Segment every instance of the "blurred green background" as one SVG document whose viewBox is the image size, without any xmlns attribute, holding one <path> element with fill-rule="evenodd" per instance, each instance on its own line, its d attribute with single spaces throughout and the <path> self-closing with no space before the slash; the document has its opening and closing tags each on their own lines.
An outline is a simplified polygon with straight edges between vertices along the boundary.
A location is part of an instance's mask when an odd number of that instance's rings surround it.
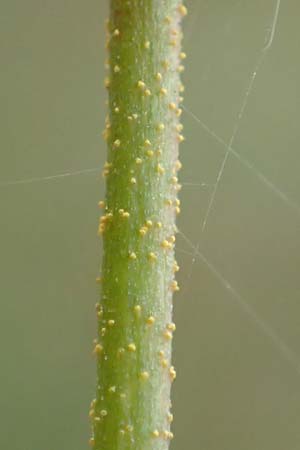
<svg viewBox="0 0 300 450">
<path fill-rule="evenodd" d="M 298 53 L 300 3 L 291 0 L 282 2 L 273 43 L 259 68 L 249 96 L 247 90 L 270 32 L 275 10 L 275 0 L 200 0 L 188 2 L 190 13 L 185 23 L 185 49 L 189 56 L 184 79 L 186 87 L 185 106 L 228 144 L 243 101 L 247 101 L 233 145 L 236 154 L 229 153 L 204 232 L 202 226 L 226 148 L 187 112 L 183 118 L 187 140 L 181 148 L 183 189 L 181 193 L 182 207 L 179 228 L 189 240 L 180 235 L 178 239 L 181 291 L 175 302 L 176 333 L 174 359 L 178 374 L 173 393 L 175 416 L 173 450 L 300 450 L 300 262 L 299 91 L 300 65 Z M 1 137 L 0 182 L 1 221 L 0 395 L 0 448 L 14 450 L 80 450 L 88 448 L 88 405 L 94 393 L 95 368 L 91 350 L 96 328 L 94 306 L 97 296 L 95 281 L 101 258 L 101 247 L 96 236 L 98 218 L 97 201 L 103 197 L 103 184 L 100 174 L 106 148 L 100 137 L 105 115 L 103 80 L 104 42 L 104 21 L 107 15 L 107 1 L 54 0 L 50 2 L 2 0 L 0 25 L 1 72 L 0 95 Z M 91 169 L 96 171 L 40 180 L 35 179 Z M 193 257 L 197 245 L 202 256 Z"/>
</svg>

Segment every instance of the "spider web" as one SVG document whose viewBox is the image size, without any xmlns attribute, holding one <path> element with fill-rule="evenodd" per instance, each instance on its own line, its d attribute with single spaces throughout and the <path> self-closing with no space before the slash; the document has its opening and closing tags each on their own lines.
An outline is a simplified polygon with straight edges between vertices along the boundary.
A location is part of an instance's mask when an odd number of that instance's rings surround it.
<svg viewBox="0 0 300 450">
<path fill-rule="evenodd" d="M 182 183 L 185 188 L 210 188 L 209 200 L 207 208 L 204 214 L 203 221 L 201 227 L 201 236 L 197 243 L 193 244 L 189 238 L 180 229 L 180 235 L 190 248 L 191 253 L 179 248 L 179 251 L 192 256 L 191 266 L 187 278 L 187 285 L 192 275 L 192 270 L 196 260 L 198 258 L 208 267 L 225 289 L 229 290 L 233 297 L 244 311 L 255 323 L 262 332 L 272 340 L 282 354 L 296 369 L 300 376 L 300 365 L 299 358 L 284 341 L 276 333 L 267 321 L 263 320 L 247 302 L 223 276 L 218 270 L 200 251 L 202 237 L 210 217 L 212 210 L 215 205 L 215 201 L 229 157 L 232 156 L 238 160 L 241 164 L 254 174 L 264 187 L 268 189 L 284 203 L 288 208 L 293 209 L 296 214 L 300 217 L 300 206 L 294 201 L 276 185 L 251 162 L 234 149 L 234 144 L 242 122 L 249 99 L 255 84 L 255 81 L 264 60 L 271 49 L 274 41 L 281 4 L 281 0 L 277 0 L 274 9 L 271 26 L 266 32 L 265 39 L 259 52 L 254 66 L 250 74 L 250 78 L 242 97 L 241 104 L 238 114 L 233 126 L 233 130 L 228 143 L 213 130 L 201 119 L 185 105 L 183 107 L 187 114 L 194 120 L 214 139 L 222 145 L 225 150 L 224 156 L 222 160 L 214 183 L 183 181 Z M 99 174 L 99 166 L 90 168 L 64 171 L 64 172 L 50 175 L 0 182 L 1 188 L 26 184 L 57 181 L 70 177 Z M 195 12 L 187 28 L 186 41 L 191 38 L 200 12 L 200 2 L 197 3 Z"/>
<path fill-rule="evenodd" d="M 298 216 L 300 216 L 300 206 L 290 198 L 276 185 L 265 175 L 256 168 L 255 165 L 242 156 L 234 148 L 234 144 L 242 122 L 249 99 L 254 88 L 256 78 L 262 65 L 264 60 L 272 47 L 276 31 L 281 2 L 281 0 L 277 0 L 274 9 L 271 26 L 266 32 L 265 39 L 258 53 L 257 59 L 251 72 L 249 80 L 241 100 L 241 105 L 236 119 L 233 126 L 233 130 L 228 143 L 222 138 L 192 111 L 186 106 L 183 107 L 187 114 L 194 120 L 214 139 L 222 145 L 225 150 L 224 156 L 222 160 L 214 183 L 209 184 L 204 182 L 200 183 L 189 181 L 183 181 L 182 183 L 185 188 L 201 187 L 202 188 L 210 188 L 209 200 L 207 208 L 205 212 L 200 232 L 201 236 L 204 232 L 215 204 L 215 201 L 229 157 L 232 156 L 253 173 L 264 187 L 268 189 L 284 203 L 288 208 L 293 209 Z M 211 262 L 200 252 L 201 238 L 194 245 L 191 241 L 181 230 L 180 234 L 192 251 L 192 256 L 191 267 L 187 277 L 187 285 L 192 275 L 192 270 L 197 258 L 202 260 L 225 288 L 229 290 L 239 305 L 249 316 L 256 324 L 258 328 L 270 338 L 288 361 L 294 365 L 300 375 L 300 364 L 298 356 L 289 347 L 275 332 L 269 324 L 259 316 L 231 285 Z M 86 168 L 88 169 L 71 170 L 51 175 L 0 182 L 1 188 L 26 184 L 54 181 L 77 176 L 99 174 L 99 167 Z M 188 41 L 191 37 L 200 12 L 199 1 L 195 14 L 193 14 L 188 27 L 186 41 Z M 185 252 L 179 248 L 179 252 Z"/>
<path fill-rule="evenodd" d="M 266 33 L 265 40 L 259 52 L 254 66 L 251 72 L 249 81 L 241 101 L 241 106 L 234 124 L 232 133 L 228 143 L 222 138 L 185 105 L 183 107 L 187 114 L 192 118 L 214 139 L 224 147 L 225 153 L 217 173 L 215 183 L 211 184 L 203 183 L 192 183 L 188 182 L 183 184 L 188 186 L 211 187 L 211 192 L 209 196 L 208 206 L 205 212 L 200 232 L 201 236 L 197 243 L 193 244 L 189 238 L 180 229 L 180 234 L 193 253 L 189 253 L 180 249 L 178 250 L 192 256 L 191 266 L 187 278 L 186 286 L 188 285 L 192 274 L 192 270 L 196 260 L 198 257 L 208 267 L 225 289 L 229 290 L 238 304 L 256 325 L 273 343 L 281 353 L 284 358 L 295 367 L 300 376 L 300 363 L 298 355 L 278 336 L 270 324 L 265 320 L 261 318 L 251 306 L 235 289 L 223 276 L 218 270 L 200 250 L 202 235 L 204 232 L 212 210 L 214 206 L 216 196 L 221 183 L 222 177 L 228 162 L 229 156 L 233 156 L 245 167 L 252 172 L 265 188 L 269 189 L 273 195 L 277 196 L 288 208 L 293 209 L 296 214 L 300 217 L 300 206 L 289 197 L 265 175 L 258 170 L 255 165 L 239 154 L 233 147 L 237 135 L 246 110 L 249 98 L 254 87 L 256 77 L 268 53 L 271 49 L 274 40 L 280 8 L 281 0 L 277 0 L 275 6 L 270 29 Z M 196 12 L 191 22 L 193 26 L 195 22 L 198 14 Z"/>
<path fill-rule="evenodd" d="M 260 107 L 264 97 L 259 89 L 262 97 L 259 104 L 255 92 L 260 77 L 264 77 L 265 68 L 272 56 L 272 51 L 282 38 L 279 32 L 280 13 L 283 7 L 280 0 L 269 2 L 269 25 L 265 30 L 252 64 L 243 77 L 244 87 L 236 104 L 236 112 L 231 125 L 232 130 L 228 139 L 222 137 L 225 133 L 218 130 L 217 126 L 211 124 L 216 115 L 211 112 L 209 103 L 204 103 L 213 118 L 209 123 L 205 110 L 199 113 L 202 108 L 192 99 L 187 100 L 183 107 L 186 113 L 187 124 L 191 118 L 198 127 L 200 137 L 195 146 L 197 152 L 204 144 L 223 152 L 222 160 L 214 164 L 214 171 L 208 172 L 214 181 L 206 183 L 207 195 L 201 195 L 200 213 L 195 211 L 199 203 L 192 200 L 194 206 L 188 211 L 191 218 L 197 217 L 196 234 L 193 226 L 185 226 L 179 230 L 182 245 L 186 244 L 186 249 L 178 249 L 179 255 L 183 257 L 184 265 L 189 260 L 190 266 L 182 280 L 183 289 L 181 294 L 184 305 L 177 306 L 179 316 L 190 317 L 185 314 L 186 302 L 194 298 L 202 299 L 203 305 L 202 314 L 208 308 L 204 299 L 200 293 L 211 298 L 205 289 L 200 287 L 201 273 L 205 279 L 206 268 L 223 290 L 223 294 L 219 294 L 219 298 L 234 303 L 258 331 L 262 338 L 271 344 L 276 354 L 275 358 L 282 370 L 291 370 L 296 376 L 300 376 L 299 337 L 296 331 L 298 321 L 291 318 L 291 314 L 294 309 L 294 299 L 299 297 L 299 287 L 297 276 L 293 276 L 292 260 L 299 261 L 299 240 L 294 240 L 299 229 L 300 207 L 299 202 L 275 181 L 271 171 L 261 158 L 257 158 L 255 151 L 243 136 L 243 131 L 251 128 L 256 121 L 252 114 L 254 102 Z M 230 195 L 236 200 L 238 196 L 236 190 L 245 191 L 242 187 L 250 178 L 253 191 L 246 198 L 255 204 L 255 194 L 268 199 L 269 203 L 265 203 L 266 210 L 276 209 L 275 218 L 283 229 L 282 221 L 289 222 L 288 230 L 293 230 L 290 237 L 278 232 L 276 225 L 264 220 L 265 212 L 258 208 L 257 220 L 253 222 L 257 234 L 267 235 L 272 254 L 279 259 L 274 272 L 269 274 L 267 268 L 262 265 L 262 270 L 266 272 L 267 281 L 247 264 L 248 253 L 236 252 L 238 256 L 228 249 L 228 244 L 237 245 L 229 234 L 230 229 L 241 232 L 240 245 L 246 249 L 247 234 L 249 229 L 243 233 L 238 226 L 239 212 L 237 208 L 233 209 L 233 217 L 226 212 L 226 201 L 231 204 Z M 280 442 L 284 434 L 279 426 L 276 433 L 277 441 L 271 444 L 271 437 L 264 441 L 263 448 L 282 448 Z M 206 18 L 208 10 L 215 6 L 200 2 L 195 7 L 191 23 L 195 25 L 197 13 L 200 8 Z M 253 252 L 249 249 L 250 254 L 254 253 L 270 264 L 270 273 L 273 265 L 270 258 L 263 256 L 268 250 L 256 248 Z M 201 85 L 209 85 L 207 78 L 208 68 L 204 67 L 200 77 L 200 95 L 205 92 Z M 256 438 L 254 447 L 260 446 L 265 433 L 256 422 Z M 243 439 L 237 447 L 232 447 L 232 439 L 225 439 L 228 448 L 240 448 L 246 445 Z M 210 448 L 223 448 L 224 442 L 222 433 L 220 431 L 220 440 L 216 439 L 217 445 Z M 267 287 L 271 279 L 278 288 L 278 294 Z M 252 265 L 261 266 L 257 256 L 251 256 Z M 216 339 L 211 332 L 207 331 L 203 333 L 205 339 Z M 233 2 L 233 11 L 238 6 L 245 7 L 245 2 Z M 209 322 L 219 316 L 215 312 L 207 316 Z M 281 246 L 274 241 L 279 234 L 283 240 Z M 241 266 L 249 267 L 248 273 L 237 266 L 242 262 Z M 225 333 L 218 332 L 215 325 L 213 331 L 224 338 Z M 205 446 L 215 440 L 210 438 L 203 441 Z M 232 260 L 221 255 L 226 247 L 226 255 L 232 256 Z M 262 230 L 264 221 L 271 228 Z M 290 322 L 294 328 L 293 333 L 286 323 Z M 232 177 L 238 178 L 240 185 L 233 182 Z M 233 335 L 237 338 L 244 333 L 240 331 Z M 195 274 L 193 270 L 196 263 L 200 263 Z M 204 319 L 198 322 L 206 329 Z M 229 426 L 223 429 L 223 433 L 229 433 Z M 213 94 L 213 101 L 218 100 L 218 94 Z M 255 160 L 262 160 L 263 169 Z M 289 291 L 289 282 L 296 286 Z M 237 344 L 234 351 L 242 353 Z M 285 400 L 278 397 L 278 402 L 284 404 Z M 281 250 L 274 253 L 271 246 Z M 218 421 L 218 427 L 214 428 L 215 433 L 221 427 Z M 213 54 L 206 61 L 213 62 Z M 206 25 L 200 21 L 199 28 Z M 203 32 L 203 36 L 207 38 L 208 32 Z M 280 295 L 286 300 L 283 305 Z M 256 296 L 262 301 L 259 302 L 252 296 Z M 296 171 L 293 180 L 298 179 Z M 295 249 L 288 239 L 295 243 Z M 282 316 L 276 314 L 280 309 Z M 292 438 L 290 442 L 294 442 L 295 433 Z M 206 156 L 206 162 L 212 157 Z M 193 345 L 193 350 L 197 349 L 197 345 Z M 287 432 L 285 439 L 290 439 Z M 226 312 L 225 305 L 221 310 Z M 247 148 L 247 152 L 243 149 L 243 145 Z M 221 26 L 226 28 L 226 22 Z M 188 38 L 193 38 L 193 32 Z M 211 370 L 208 376 L 213 376 Z M 270 381 L 273 375 L 269 373 Z M 273 161 L 269 160 L 272 168 Z M 253 287 L 256 279 L 257 286 Z M 280 317 L 284 317 L 281 324 Z M 250 114 L 247 113 L 250 105 Z M 284 264 L 289 265 L 287 270 Z M 197 167 L 196 161 L 192 163 Z M 190 336 L 195 337 L 191 331 Z M 269 293 L 264 295 L 264 290 Z M 218 236 L 224 234 L 224 238 Z M 206 411 L 201 417 L 205 417 Z M 237 205 L 242 204 L 241 200 Z M 276 178 L 276 168 L 274 174 Z M 194 238 L 189 237 L 194 234 Z"/>
<path fill-rule="evenodd" d="M 238 230 L 234 222 L 239 220 L 238 209 L 233 209 L 236 216 L 224 213 L 224 205 L 220 201 L 220 197 L 230 202 L 230 194 L 234 195 L 234 189 L 226 189 L 232 176 L 250 176 L 257 193 L 262 196 L 266 195 L 273 207 L 272 214 L 277 221 L 281 216 L 292 224 L 287 230 L 299 230 L 300 206 L 295 197 L 282 187 L 262 159 L 253 157 L 251 147 L 243 137 L 243 133 L 251 122 L 247 114 L 260 77 L 264 72 L 265 64 L 272 55 L 272 51 L 283 37 L 279 34 L 281 13 L 284 2 L 277 0 L 268 3 L 267 20 L 268 28 L 263 27 L 263 35 L 256 39 L 250 40 L 251 49 L 256 48 L 253 62 L 239 81 L 242 87 L 235 103 L 234 113 L 228 120 L 230 131 L 228 140 L 222 136 L 227 135 L 221 123 L 212 125 L 208 117 L 213 115 L 211 110 L 207 116 L 197 104 L 188 99 L 184 105 L 186 126 L 190 129 L 195 125 L 199 140 L 197 145 L 187 144 L 191 151 L 199 152 L 204 144 L 216 150 L 216 159 L 210 155 L 204 162 L 203 174 L 199 177 L 198 172 L 190 171 L 182 175 L 183 195 L 186 199 L 183 203 L 183 219 L 185 214 L 185 203 L 194 204 L 195 192 L 201 192 L 197 205 L 204 200 L 195 217 L 195 230 L 191 229 L 180 218 L 178 254 L 183 257 L 183 270 L 180 295 L 182 303 L 177 306 L 177 315 L 184 314 L 186 307 L 186 297 L 195 297 L 199 303 L 200 296 L 194 292 L 200 284 L 196 278 L 199 274 L 203 274 L 206 268 L 220 288 L 219 299 L 233 302 L 247 319 L 275 349 L 275 360 L 279 360 L 277 368 L 289 370 L 300 376 L 300 360 L 298 341 L 298 330 L 290 315 L 294 307 L 290 300 L 285 303 L 284 327 L 282 326 L 275 308 L 282 312 L 280 307 L 271 301 L 264 307 L 253 300 L 251 293 L 263 297 L 262 290 L 268 288 L 268 283 L 261 279 L 261 286 L 252 287 L 253 280 L 258 280 L 257 274 L 250 265 L 254 275 L 238 270 L 238 261 L 242 266 L 244 254 L 228 252 L 222 256 L 223 247 L 227 249 L 228 235 L 223 240 L 217 236 L 224 231 L 218 223 L 224 224 L 224 217 L 231 216 L 224 225 Z M 45 175 L 11 179 L 0 181 L 0 189 L 9 195 L 9 189 L 33 184 L 37 186 L 47 183 L 61 183 L 59 189 L 62 195 L 67 186 L 68 180 L 86 177 L 99 178 L 99 164 L 96 160 L 90 167 L 62 170 L 59 166 L 57 170 Z M 191 2 L 191 13 L 186 29 L 186 45 L 196 38 L 199 22 L 204 26 L 201 18 L 219 6 L 213 2 Z M 289 259 L 280 261 L 281 254 L 277 252 L 278 263 L 274 269 L 275 276 L 282 279 L 283 285 L 293 282 L 296 286 L 295 293 L 299 295 L 299 286 L 297 292 L 297 274 L 291 275 L 285 272 L 285 264 L 289 265 Z M 228 9 L 227 18 L 219 29 L 233 30 L 232 17 L 246 5 L 242 0 L 229 2 L 223 8 Z M 286 235 L 280 235 L 283 239 L 282 255 L 287 248 L 292 254 L 293 248 Z M 200 80 L 200 88 L 207 80 L 205 72 Z M 256 265 L 257 259 L 255 251 L 252 256 L 252 265 Z M 275 238 L 271 236 L 268 244 L 276 246 Z M 234 185 L 239 188 L 244 180 L 239 179 Z M 206 167 L 205 162 L 209 161 L 211 157 L 213 161 L 210 167 Z M 241 243 L 245 242 L 247 238 L 242 232 Z M 234 314 L 231 309 L 229 314 L 231 321 Z M 184 166 L 193 165 L 189 159 Z M 256 222 L 263 222 L 259 214 Z M 214 245 L 215 238 L 221 246 Z M 204 336 L 208 339 L 210 335 L 208 331 Z M 289 333 L 289 322 L 293 322 Z M 253 198 L 252 191 L 247 198 Z M 258 235 L 261 231 L 260 225 L 257 230 Z M 260 6 L 257 1 L 253 8 Z M 193 312 L 193 302 L 189 307 Z M 252 21 L 255 26 L 257 17 Z M 233 256 L 231 261 L 226 255 Z M 238 338 L 239 330 L 234 334 Z M 221 161 L 217 158 L 221 153 Z M 180 316 L 177 320 L 180 325 Z"/>
</svg>

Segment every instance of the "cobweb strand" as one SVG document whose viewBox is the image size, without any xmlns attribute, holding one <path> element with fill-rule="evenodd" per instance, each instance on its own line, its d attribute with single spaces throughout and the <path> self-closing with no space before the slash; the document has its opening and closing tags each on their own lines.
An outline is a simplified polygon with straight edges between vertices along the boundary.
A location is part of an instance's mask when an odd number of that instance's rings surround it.
<svg viewBox="0 0 300 450">
<path fill-rule="evenodd" d="M 231 297 L 246 315 L 264 335 L 270 339 L 274 345 L 284 358 L 287 361 L 295 368 L 300 377 L 300 361 L 298 356 L 275 331 L 269 323 L 261 317 L 258 314 L 254 309 L 240 294 L 222 274 L 217 268 L 190 240 L 183 232 L 179 230 L 179 233 L 192 250 L 195 257 L 201 260 L 202 262 L 210 271 L 219 282 L 223 288 L 231 294 Z"/>
</svg>

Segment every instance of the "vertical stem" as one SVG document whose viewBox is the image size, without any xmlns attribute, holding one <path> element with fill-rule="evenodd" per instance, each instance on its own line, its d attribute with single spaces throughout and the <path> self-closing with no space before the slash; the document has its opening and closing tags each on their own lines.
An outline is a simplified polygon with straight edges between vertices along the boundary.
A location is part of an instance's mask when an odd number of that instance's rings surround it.
<svg viewBox="0 0 300 450">
<path fill-rule="evenodd" d="M 105 82 L 109 95 L 109 112 L 104 133 L 108 146 L 108 158 L 103 171 L 106 181 L 106 199 L 98 204 L 105 210 L 100 220 L 99 231 L 103 238 L 102 290 L 100 302 L 97 306 L 98 324 L 98 338 L 94 348 L 97 358 L 98 378 L 96 399 L 92 401 L 90 413 L 93 433 L 90 443 L 97 450 L 167 450 L 172 435 L 170 427 L 172 420 L 170 409 L 170 388 L 176 374 L 171 362 L 171 341 L 175 326 L 172 320 L 172 294 L 179 289 L 173 274 L 179 269 L 174 257 L 174 247 L 176 230 L 175 219 L 179 209 L 177 172 L 181 166 L 178 157 L 178 144 L 183 140 L 179 118 L 182 112 L 179 107 L 181 90 L 180 73 L 184 68 L 179 61 L 186 56 L 181 51 L 181 20 L 187 11 L 179 0 L 111 0 L 107 45 L 109 56 L 107 63 L 109 75 Z"/>
</svg>

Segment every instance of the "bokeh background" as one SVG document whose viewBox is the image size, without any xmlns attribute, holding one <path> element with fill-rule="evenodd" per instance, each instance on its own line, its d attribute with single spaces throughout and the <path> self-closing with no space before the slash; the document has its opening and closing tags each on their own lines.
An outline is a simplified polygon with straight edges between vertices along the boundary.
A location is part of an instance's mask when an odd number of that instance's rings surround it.
<svg viewBox="0 0 300 450">
<path fill-rule="evenodd" d="M 173 450 L 300 450 L 300 269 L 299 76 L 300 3 L 290 0 L 281 2 L 273 42 L 269 49 L 263 50 L 271 35 L 276 0 L 189 0 L 190 15 L 185 22 L 185 49 L 189 56 L 184 77 L 186 87 L 185 105 L 198 119 L 186 112 L 183 118 L 187 140 L 181 148 L 182 213 L 179 220 L 178 254 L 181 290 L 175 301 L 176 332 L 174 358 L 178 376 L 173 392 L 175 417 Z M 96 327 L 94 309 L 97 293 L 95 282 L 101 258 L 101 247 L 96 236 L 98 216 L 97 201 L 103 197 L 103 183 L 100 174 L 106 148 L 100 137 L 105 115 L 104 68 L 104 21 L 107 15 L 107 1 L 54 0 L 43 2 L 35 0 L 2 0 L 0 23 L 1 78 L 0 89 L 1 144 L 0 165 L 0 272 L 1 276 L 0 333 L 1 366 L 0 371 L 0 448 L 14 450 L 80 450 L 88 448 L 88 407 L 95 389 L 95 367 L 91 352 Z M 204 230 L 203 223 L 219 172 L 235 127 L 236 131 Z M 239 121 L 243 101 L 245 106 Z"/>
</svg>

